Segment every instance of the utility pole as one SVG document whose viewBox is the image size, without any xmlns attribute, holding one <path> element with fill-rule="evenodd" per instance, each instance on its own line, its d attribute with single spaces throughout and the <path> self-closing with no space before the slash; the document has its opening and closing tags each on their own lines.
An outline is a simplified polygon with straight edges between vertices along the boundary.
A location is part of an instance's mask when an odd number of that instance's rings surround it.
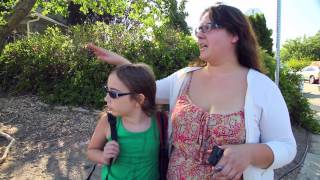
<svg viewBox="0 0 320 180">
<path fill-rule="evenodd" d="M 280 42 L 281 26 L 281 0 L 277 0 L 277 18 L 276 39 L 276 65 L 275 78 L 275 82 L 278 87 L 279 85 L 280 68 Z"/>
</svg>

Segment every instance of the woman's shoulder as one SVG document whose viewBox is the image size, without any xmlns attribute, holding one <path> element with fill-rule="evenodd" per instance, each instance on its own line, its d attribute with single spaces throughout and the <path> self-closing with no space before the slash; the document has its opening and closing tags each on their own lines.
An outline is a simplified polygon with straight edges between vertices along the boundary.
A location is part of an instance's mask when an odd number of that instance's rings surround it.
<svg viewBox="0 0 320 180">
<path fill-rule="evenodd" d="M 255 96 L 256 101 L 262 100 L 263 101 L 270 98 L 271 97 L 275 98 L 279 98 L 283 95 L 282 94 L 278 86 L 266 75 L 262 73 L 252 69 L 249 70 L 248 79 L 248 88 L 250 93 L 254 98 Z"/>
<path fill-rule="evenodd" d="M 161 79 L 161 80 L 165 79 L 167 80 L 171 80 L 172 83 L 176 83 L 176 81 L 183 80 L 186 76 L 189 73 L 201 68 L 202 67 L 185 67 L 183 68 L 178 70 L 174 72 L 170 75 L 165 78 Z"/>
<path fill-rule="evenodd" d="M 179 75 L 186 74 L 188 73 L 199 69 L 203 67 L 185 67 L 175 72 L 175 74 Z"/>
<path fill-rule="evenodd" d="M 248 83 L 248 84 L 253 86 L 255 87 L 264 88 L 268 87 L 272 88 L 276 87 L 276 84 L 266 75 L 256 70 L 252 69 L 250 69 L 248 73 L 248 79 L 247 77 Z"/>
</svg>

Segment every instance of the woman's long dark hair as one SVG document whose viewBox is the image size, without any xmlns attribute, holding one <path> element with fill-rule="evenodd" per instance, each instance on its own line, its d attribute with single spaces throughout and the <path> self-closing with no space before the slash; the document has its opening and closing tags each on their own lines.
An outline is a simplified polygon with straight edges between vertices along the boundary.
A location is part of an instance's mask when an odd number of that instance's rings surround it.
<svg viewBox="0 0 320 180">
<path fill-rule="evenodd" d="M 239 39 L 236 46 L 236 53 L 238 61 L 241 65 L 245 67 L 254 69 L 261 72 L 260 62 L 260 58 L 258 49 L 258 45 L 255 34 L 249 21 L 247 17 L 238 9 L 234 7 L 222 4 L 218 4 L 215 6 L 209 7 L 203 12 L 201 16 L 202 16 L 206 13 L 210 13 L 209 14 L 210 19 L 227 30 L 230 33 L 238 36 Z"/>
</svg>

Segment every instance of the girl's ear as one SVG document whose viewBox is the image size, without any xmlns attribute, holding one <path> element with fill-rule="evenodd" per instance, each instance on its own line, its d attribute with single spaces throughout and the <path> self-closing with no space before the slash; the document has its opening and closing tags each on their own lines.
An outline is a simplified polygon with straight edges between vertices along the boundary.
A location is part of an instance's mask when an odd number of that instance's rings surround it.
<svg viewBox="0 0 320 180">
<path fill-rule="evenodd" d="M 145 96 L 141 93 L 137 95 L 137 99 L 136 99 L 139 105 L 142 106 L 143 105 L 145 100 Z"/>
</svg>

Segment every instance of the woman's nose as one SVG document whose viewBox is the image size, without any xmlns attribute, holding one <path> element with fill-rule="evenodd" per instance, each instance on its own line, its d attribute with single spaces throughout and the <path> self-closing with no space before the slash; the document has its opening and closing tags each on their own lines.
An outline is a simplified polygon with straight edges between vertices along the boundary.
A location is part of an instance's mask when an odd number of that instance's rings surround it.
<svg viewBox="0 0 320 180">
<path fill-rule="evenodd" d="M 195 34 L 198 39 L 203 39 L 204 37 L 204 33 L 200 31 Z"/>
</svg>

